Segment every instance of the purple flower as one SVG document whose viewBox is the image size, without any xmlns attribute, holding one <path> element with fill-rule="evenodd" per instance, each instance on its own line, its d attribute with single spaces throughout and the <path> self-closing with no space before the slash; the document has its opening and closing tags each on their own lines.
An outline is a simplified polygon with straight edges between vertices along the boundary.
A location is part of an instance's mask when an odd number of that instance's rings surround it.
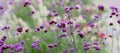
<svg viewBox="0 0 120 53">
<path fill-rule="evenodd" d="M 44 33 L 47 33 L 49 31 L 46 29 L 45 28 Z"/>
<path fill-rule="evenodd" d="M 69 41 L 68 46 L 72 46 L 72 42 L 71 44 Z"/>
<path fill-rule="evenodd" d="M 98 41 L 94 41 L 93 44 L 95 45 L 99 45 L 99 42 Z"/>
<path fill-rule="evenodd" d="M 54 46 L 54 44 L 48 44 L 48 48 L 53 48 Z"/>
<path fill-rule="evenodd" d="M 0 5 L 0 10 L 3 10 L 3 6 Z"/>
<path fill-rule="evenodd" d="M 14 53 L 14 50 L 10 50 L 9 53 Z"/>
<path fill-rule="evenodd" d="M 54 46 L 57 47 L 58 43 L 54 43 Z"/>
<path fill-rule="evenodd" d="M 64 23 L 60 23 L 56 26 L 60 28 L 65 28 L 66 26 L 66 24 Z"/>
<path fill-rule="evenodd" d="M 26 42 L 23 40 L 19 42 L 22 44 L 24 44 Z"/>
<path fill-rule="evenodd" d="M 35 31 L 35 32 L 39 32 L 40 30 L 40 28 L 36 28 Z"/>
<path fill-rule="evenodd" d="M 2 40 L 0 40 L 0 48 L 3 44 L 4 46 L 4 41 Z"/>
<path fill-rule="evenodd" d="M 13 46 L 16 48 L 22 45 L 19 43 L 17 43 Z"/>
<path fill-rule="evenodd" d="M 68 21 L 67 25 L 68 24 L 73 24 L 73 22 L 72 21 Z"/>
<path fill-rule="evenodd" d="M 62 32 L 66 32 L 67 31 L 66 28 L 62 28 Z"/>
<path fill-rule="evenodd" d="M 73 10 L 74 8 L 75 7 L 71 6 L 70 5 L 69 10 Z"/>
<path fill-rule="evenodd" d="M 40 26 L 40 29 L 43 29 L 44 27 L 45 26 Z"/>
<path fill-rule="evenodd" d="M 90 49 L 90 42 L 85 42 L 84 45 L 84 50 L 86 51 Z"/>
<path fill-rule="evenodd" d="M 87 16 L 86 15 L 82 15 L 82 18 L 86 18 Z"/>
<path fill-rule="evenodd" d="M 25 6 L 31 5 L 30 1 L 25 1 L 24 3 L 24 7 L 27 7 Z"/>
<path fill-rule="evenodd" d="M 21 33 L 23 31 L 23 27 L 18 27 L 17 30 L 17 32 Z"/>
<path fill-rule="evenodd" d="M 70 51 L 73 52 L 75 51 L 75 48 L 70 48 Z"/>
<path fill-rule="evenodd" d="M 90 47 L 84 47 L 85 52 L 86 51 L 90 49 Z"/>
<path fill-rule="evenodd" d="M 60 34 L 58 38 L 60 38 L 68 36 L 67 34 Z"/>
<path fill-rule="evenodd" d="M 65 48 L 64 53 L 68 53 L 68 50 L 66 49 Z"/>
<path fill-rule="evenodd" d="M 1 40 L 4 41 L 7 39 L 7 36 L 3 36 Z"/>
<path fill-rule="evenodd" d="M 29 32 L 30 29 L 26 29 L 25 31 L 26 33 Z"/>
<path fill-rule="evenodd" d="M 117 13 L 113 12 L 112 11 L 111 15 L 115 15 Z"/>
<path fill-rule="evenodd" d="M 14 50 L 14 45 L 9 45 L 10 49 L 10 50 Z"/>
<path fill-rule="evenodd" d="M 76 5 L 75 9 L 79 9 L 78 5 L 77 7 Z"/>
<path fill-rule="evenodd" d="M 99 5 L 98 8 L 101 12 L 102 11 L 104 10 L 104 6 L 103 5 Z"/>
<path fill-rule="evenodd" d="M 91 27 L 94 27 L 94 23 L 92 22 L 88 22 L 88 24 L 87 25 Z"/>
<path fill-rule="evenodd" d="M 7 30 L 11 27 L 8 26 L 5 26 L 1 29 L 3 30 Z"/>
<path fill-rule="evenodd" d="M 49 22 L 50 25 L 55 24 L 57 24 L 57 22 L 53 20 Z"/>
<path fill-rule="evenodd" d="M 90 46 L 90 42 L 85 42 L 84 45 L 84 47 L 89 47 Z"/>
<path fill-rule="evenodd" d="M 85 35 L 81 32 L 78 32 L 78 35 L 82 38 L 84 38 Z"/>
<path fill-rule="evenodd" d="M 37 43 L 32 43 L 31 47 L 33 48 L 37 47 Z"/>
<path fill-rule="evenodd" d="M 18 53 L 19 52 L 24 50 L 24 47 L 22 46 L 20 46 L 15 49 Z"/>
<path fill-rule="evenodd" d="M 108 24 L 111 26 L 114 24 L 112 22 Z"/>
<path fill-rule="evenodd" d="M 5 44 L 1 46 L 2 51 L 3 50 L 7 50 L 6 49 L 10 48 L 9 45 L 8 45 Z"/>
<path fill-rule="evenodd" d="M 120 24 L 120 20 L 118 20 L 117 23 Z"/>
<path fill-rule="evenodd" d="M 55 13 L 54 16 L 58 16 L 59 14 L 60 13 Z"/>
<path fill-rule="evenodd" d="M 98 51 L 102 49 L 101 48 L 99 45 L 93 45 L 93 49 Z"/>
<path fill-rule="evenodd" d="M 30 14 L 31 15 L 35 14 L 35 11 L 31 11 Z"/>
<path fill-rule="evenodd" d="M 66 8 L 63 10 L 67 13 L 69 13 L 70 12 L 69 8 Z"/>
<path fill-rule="evenodd" d="M 75 29 L 79 28 L 80 26 L 80 24 L 75 24 Z"/>
</svg>

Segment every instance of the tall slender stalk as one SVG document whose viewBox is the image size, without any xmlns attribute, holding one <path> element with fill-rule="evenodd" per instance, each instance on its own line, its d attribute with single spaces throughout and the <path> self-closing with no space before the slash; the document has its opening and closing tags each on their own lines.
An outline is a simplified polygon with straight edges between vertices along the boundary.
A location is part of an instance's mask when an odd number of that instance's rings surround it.
<svg viewBox="0 0 120 53">
<path fill-rule="evenodd" d="M 119 47 L 119 34 L 117 38 L 118 49 L 118 53 L 120 53 L 119 50 L 120 50 Z M 117 29 L 115 32 L 115 35 L 117 35 Z M 116 23 L 115 22 L 115 27 L 117 27 Z"/>
</svg>

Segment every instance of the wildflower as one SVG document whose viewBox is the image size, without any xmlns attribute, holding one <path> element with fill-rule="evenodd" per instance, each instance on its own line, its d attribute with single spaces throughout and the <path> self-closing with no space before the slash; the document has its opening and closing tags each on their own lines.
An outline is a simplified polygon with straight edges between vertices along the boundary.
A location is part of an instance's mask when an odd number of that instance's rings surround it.
<svg viewBox="0 0 120 53">
<path fill-rule="evenodd" d="M 98 41 L 94 41 L 93 43 L 94 45 L 98 45 L 100 43 Z"/>
<path fill-rule="evenodd" d="M 48 48 L 53 48 L 54 46 L 54 44 L 48 44 Z"/>
<path fill-rule="evenodd" d="M 73 52 L 75 51 L 75 48 L 70 48 L 70 51 Z"/>
<path fill-rule="evenodd" d="M 90 49 L 90 42 L 85 42 L 84 44 L 84 48 L 82 48 L 86 51 Z"/>
<path fill-rule="evenodd" d="M 93 45 L 93 49 L 98 51 L 102 49 L 101 48 L 99 45 Z"/>
<path fill-rule="evenodd" d="M 30 14 L 31 15 L 35 14 L 35 11 L 31 11 Z"/>
<path fill-rule="evenodd" d="M 86 47 L 90 46 L 90 42 L 85 42 L 84 45 L 84 47 Z"/>
<path fill-rule="evenodd" d="M 40 49 L 37 45 L 33 44 L 32 43 L 32 48 L 37 49 L 35 50 L 40 50 Z"/>
<path fill-rule="evenodd" d="M 49 12 L 48 17 L 52 17 L 52 13 L 51 15 Z"/>
<path fill-rule="evenodd" d="M 64 53 L 68 53 L 68 50 L 66 49 L 65 48 Z"/>
<path fill-rule="evenodd" d="M 9 26 L 5 26 L 1 29 L 3 30 L 7 30 L 11 28 Z"/>
<path fill-rule="evenodd" d="M 63 10 L 67 13 L 69 13 L 70 12 L 69 8 L 66 8 Z"/>
<path fill-rule="evenodd" d="M 71 6 L 70 5 L 69 10 L 73 10 L 74 8 L 75 7 Z"/>
<path fill-rule="evenodd" d="M 19 42 L 22 44 L 24 44 L 26 42 L 23 40 Z"/>
<path fill-rule="evenodd" d="M 86 18 L 87 16 L 86 15 L 82 15 L 82 18 Z"/>
<path fill-rule="evenodd" d="M 14 50 L 10 50 L 9 53 L 14 53 Z"/>
<path fill-rule="evenodd" d="M 73 24 L 73 22 L 72 21 L 68 21 L 67 25 L 68 24 Z"/>
<path fill-rule="evenodd" d="M 60 28 L 65 28 L 66 26 L 66 24 L 65 23 L 61 23 L 56 26 Z"/>
<path fill-rule="evenodd" d="M 2 40 L 0 40 L 0 48 L 3 44 L 4 46 L 4 41 Z"/>
<path fill-rule="evenodd" d="M 46 29 L 45 28 L 44 33 L 47 33 L 49 31 Z"/>
<path fill-rule="evenodd" d="M 25 31 L 26 33 L 29 32 L 30 29 L 26 29 Z"/>
<path fill-rule="evenodd" d="M 67 34 L 60 34 L 58 38 L 60 38 L 68 36 Z"/>
<path fill-rule="evenodd" d="M 44 27 L 45 26 L 40 26 L 40 29 L 43 29 Z"/>
<path fill-rule="evenodd" d="M 54 47 L 57 47 L 58 43 L 54 43 Z"/>
<path fill-rule="evenodd" d="M 7 36 L 3 36 L 1 40 L 4 41 L 7 39 Z"/>
<path fill-rule="evenodd" d="M 80 8 L 76 6 L 75 9 L 79 9 Z"/>
<path fill-rule="evenodd" d="M 69 41 L 68 46 L 72 46 L 72 42 L 71 44 Z"/>
<path fill-rule="evenodd" d="M 112 11 L 111 15 L 115 15 L 117 13 L 113 12 Z"/>
<path fill-rule="evenodd" d="M 85 52 L 86 51 L 90 49 L 90 47 L 84 47 Z"/>
<path fill-rule="evenodd" d="M 3 10 L 3 6 L 0 6 L 0 10 Z"/>
<path fill-rule="evenodd" d="M 24 7 L 27 7 L 25 6 L 31 5 L 30 1 L 25 1 L 24 3 Z"/>
<path fill-rule="evenodd" d="M 17 30 L 17 32 L 21 33 L 23 31 L 23 27 L 18 27 Z"/>
<path fill-rule="evenodd" d="M 102 11 L 104 10 L 104 6 L 103 5 L 99 5 L 98 8 L 101 12 Z"/>
<path fill-rule="evenodd" d="M 109 17 L 112 18 L 112 15 Z"/>
<path fill-rule="evenodd" d="M 116 14 L 116 17 L 120 16 L 118 15 L 120 14 Z"/>
<path fill-rule="evenodd" d="M 88 24 L 87 25 L 91 27 L 94 27 L 94 23 L 92 22 L 88 22 Z"/>
<path fill-rule="evenodd" d="M 49 22 L 50 25 L 55 24 L 57 24 L 57 22 L 53 20 Z"/>
<path fill-rule="evenodd" d="M 22 46 L 18 46 L 15 50 L 18 52 L 20 52 L 24 50 L 24 47 Z"/>
<path fill-rule="evenodd" d="M 31 47 L 37 50 L 40 50 L 40 48 L 39 48 L 37 43 L 40 41 L 36 41 L 32 43 Z"/>
<path fill-rule="evenodd" d="M 108 24 L 111 26 L 114 24 L 112 22 Z"/>
<path fill-rule="evenodd" d="M 66 32 L 67 31 L 66 28 L 62 28 L 62 32 Z"/>
<path fill-rule="evenodd" d="M 85 35 L 81 32 L 78 32 L 78 35 L 82 38 L 84 38 Z"/>
<path fill-rule="evenodd" d="M 74 28 L 75 26 L 75 30 L 76 29 L 80 27 L 80 24 L 75 24 Z"/>
<path fill-rule="evenodd" d="M 40 28 L 36 28 L 35 31 L 35 32 L 39 32 L 40 30 Z"/>
<path fill-rule="evenodd" d="M 60 13 L 55 13 L 54 16 L 58 16 L 59 14 Z"/>
<path fill-rule="evenodd" d="M 120 24 L 120 20 L 118 20 L 117 23 Z"/>
<path fill-rule="evenodd" d="M 9 45 L 8 45 L 5 44 L 1 46 L 2 51 L 3 50 L 7 50 L 6 49 L 10 48 Z"/>
</svg>

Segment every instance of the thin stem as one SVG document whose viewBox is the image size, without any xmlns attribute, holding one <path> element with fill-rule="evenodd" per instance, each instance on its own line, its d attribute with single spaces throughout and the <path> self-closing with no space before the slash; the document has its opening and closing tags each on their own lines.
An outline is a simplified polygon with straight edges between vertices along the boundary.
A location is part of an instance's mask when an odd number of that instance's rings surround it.
<svg viewBox="0 0 120 53">
<path fill-rule="evenodd" d="M 73 41 L 74 45 L 73 43 L 75 49 L 76 49 L 76 45 L 75 38 L 76 37 L 72 36 Z M 69 22 L 71 20 L 70 17 L 71 19 L 71 14 L 69 12 L 68 16 Z M 72 31 L 72 27 L 73 27 L 71 23 L 70 26 L 70 35 Z"/>
<path fill-rule="evenodd" d="M 117 38 L 118 49 L 118 53 L 120 53 L 119 50 L 120 50 L 119 47 L 119 34 Z M 117 35 L 117 31 L 116 29 L 115 35 Z M 117 27 L 116 23 L 115 26 L 116 27 Z"/>
<path fill-rule="evenodd" d="M 111 53 L 113 52 L 113 41 L 114 41 L 113 37 L 112 37 L 112 48 L 111 48 Z M 112 30 L 112 34 L 113 34 L 113 30 Z M 113 35 L 112 36 L 113 36 Z"/>
</svg>

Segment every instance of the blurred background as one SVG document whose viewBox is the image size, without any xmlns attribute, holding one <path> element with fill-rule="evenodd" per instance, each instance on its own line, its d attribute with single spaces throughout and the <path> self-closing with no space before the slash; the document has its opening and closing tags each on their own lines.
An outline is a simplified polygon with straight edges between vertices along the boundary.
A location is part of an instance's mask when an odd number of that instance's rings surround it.
<svg viewBox="0 0 120 53">
<path fill-rule="evenodd" d="M 24 2 L 29 1 L 29 0 L 0 0 L 0 28 L 2 28 L 4 26 L 8 26 L 13 27 L 12 30 L 16 30 L 14 29 L 18 27 L 16 26 L 23 26 L 25 30 L 26 29 L 29 28 L 34 25 L 36 26 L 38 25 L 47 24 L 47 22 L 49 19 L 53 19 L 57 20 L 57 19 L 53 17 L 51 18 L 49 18 L 47 17 L 50 12 L 51 12 L 49 8 L 51 6 L 49 5 L 56 2 L 54 1 L 58 1 L 56 0 L 30 0 L 31 2 L 33 4 L 25 8 L 23 6 Z M 119 25 L 116 23 L 114 22 L 117 21 L 120 17 L 120 15 L 118 18 L 114 17 L 115 18 L 111 19 L 108 18 L 110 14 L 111 10 L 109 8 L 112 6 L 117 7 L 119 12 L 117 13 L 120 14 L 120 0 L 90 0 L 90 2 L 86 0 L 81 0 L 85 2 L 84 4 L 83 2 L 83 6 L 85 6 L 85 8 L 92 11 L 91 9 L 95 9 L 95 11 L 93 11 L 93 14 L 98 12 L 95 7 L 98 5 L 103 5 L 105 7 L 106 11 L 106 12 L 101 15 L 102 19 L 101 18 L 101 22 L 107 23 L 112 22 L 116 24 L 111 30 L 111 27 L 110 27 L 106 25 L 100 30 L 104 30 L 108 32 L 108 33 L 112 33 L 113 36 L 114 34 L 114 40 L 112 43 L 112 39 L 109 38 L 106 40 L 107 44 L 108 44 L 106 49 L 111 50 L 112 44 L 113 43 L 114 43 L 113 50 L 114 50 L 113 53 L 118 53 L 117 50 L 118 50 L 117 37 L 120 37 L 119 34 L 120 36 L 120 25 Z M 56 17 L 59 19 L 61 18 L 59 17 L 63 17 L 61 15 Z M 82 21 L 82 19 L 78 19 L 78 23 L 80 21 Z M 68 0 L 65 0 L 67 4 L 67 2 L 71 2 Z M 114 28 L 117 31 L 113 31 Z M 6 33 L 1 33 L 2 35 Z M 120 44 L 120 39 L 119 41 L 119 46 Z M 72 4 L 72 0 L 71 0 L 71 1 Z M 94 7 L 91 6 L 96 6 Z M 82 16 L 77 16 L 80 17 Z M 111 53 L 110 51 L 109 53 Z"/>
</svg>

